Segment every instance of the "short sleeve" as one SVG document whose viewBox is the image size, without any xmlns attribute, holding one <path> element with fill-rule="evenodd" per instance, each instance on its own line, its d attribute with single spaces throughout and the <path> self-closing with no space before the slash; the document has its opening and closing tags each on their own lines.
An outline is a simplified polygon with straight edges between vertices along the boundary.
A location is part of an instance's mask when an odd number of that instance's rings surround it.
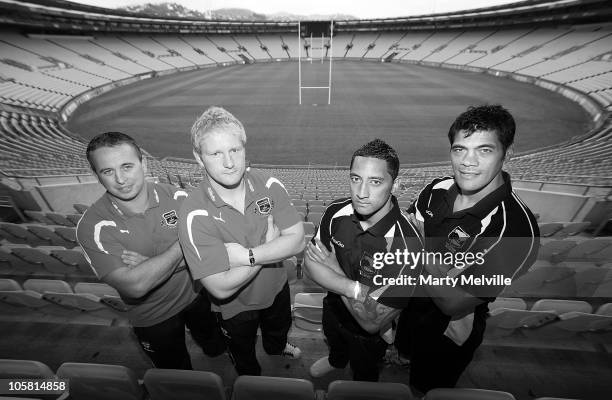
<svg viewBox="0 0 612 400">
<path fill-rule="evenodd" d="M 229 260 L 225 246 L 221 239 L 217 237 L 218 233 L 211 216 L 203 209 L 190 209 L 186 208 L 188 202 L 185 202 L 179 215 L 179 239 L 184 256 L 193 279 L 198 280 L 205 277 L 229 270 L 230 268 Z"/>
<path fill-rule="evenodd" d="M 96 276 L 100 279 L 117 269 L 126 266 L 121 259 L 121 255 L 125 247 L 116 239 L 119 231 L 114 221 L 101 220 L 95 223 L 84 221 L 80 222 L 77 231 L 77 239 L 83 251 L 85 257 L 93 269 Z"/>
<path fill-rule="evenodd" d="M 317 228 L 314 238 L 318 239 L 322 243 L 325 245 L 328 251 L 331 251 L 332 246 L 331 243 L 331 222 L 334 212 L 332 209 L 336 210 L 335 201 L 325 209 L 325 210 L 321 218 L 320 224 Z"/>
<path fill-rule="evenodd" d="M 269 177 L 265 186 L 269 186 L 268 189 L 272 198 L 274 205 L 272 209 L 272 213 L 275 225 L 281 230 L 289 228 L 301 221 L 301 220 L 297 211 L 290 201 L 288 194 L 281 182 L 277 179 L 273 177 Z"/>
<path fill-rule="evenodd" d="M 417 220 L 423 222 L 425 221 L 423 215 L 427 208 L 428 199 L 431 193 L 431 189 L 433 186 L 433 182 L 424 187 L 420 192 L 416 200 L 408 207 L 407 212 L 411 214 L 415 214 Z"/>
</svg>

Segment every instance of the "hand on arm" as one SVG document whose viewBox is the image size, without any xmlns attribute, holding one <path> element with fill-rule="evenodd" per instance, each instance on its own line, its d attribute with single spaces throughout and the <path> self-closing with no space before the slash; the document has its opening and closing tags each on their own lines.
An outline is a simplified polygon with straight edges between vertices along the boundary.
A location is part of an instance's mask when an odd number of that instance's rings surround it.
<svg viewBox="0 0 612 400">
<path fill-rule="evenodd" d="M 377 332 L 383 327 L 389 324 L 401 311 L 381 304 L 368 295 L 369 287 L 358 282 L 347 278 L 338 263 L 333 246 L 331 252 L 317 239 L 315 239 L 316 244 L 308 243 L 305 254 L 305 266 L 309 276 L 323 287 L 340 295 L 346 307 L 363 329 L 371 333 Z"/>
<path fill-rule="evenodd" d="M 172 246 L 162 253 L 153 257 L 149 257 L 143 256 L 136 252 L 127 250 L 123 251 L 121 258 L 125 266 L 115 270 L 103 277 L 103 281 L 114 287 L 118 292 L 125 296 L 133 298 L 137 298 L 141 297 L 160 284 L 167 280 L 173 273 L 183 257 L 183 256 L 178 240 Z"/>
<path fill-rule="evenodd" d="M 346 277 L 339 265 L 333 247 L 331 252 L 327 250 L 323 244 L 319 240 L 315 238 L 316 244 L 309 242 L 306 247 L 304 263 L 305 270 L 309 277 L 324 288 L 328 290 L 344 296 L 353 296 L 356 282 Z"/>
</svg>

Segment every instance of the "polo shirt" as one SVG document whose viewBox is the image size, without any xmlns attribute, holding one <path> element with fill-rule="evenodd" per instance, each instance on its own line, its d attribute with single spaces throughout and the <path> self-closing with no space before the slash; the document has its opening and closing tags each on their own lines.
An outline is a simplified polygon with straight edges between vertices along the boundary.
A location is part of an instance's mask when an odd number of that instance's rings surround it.
<svg viewBox="0 0 612 400">
<path fill-rule="evenodd" d="M 300 222 L 299 215 L 291 203 L 287 191 L 279 180 L 260 171 L 248 168 L 244 175 L 245 189 L 245 207 L 244 214 L 222 200 L 210 184 L 207 176 L 184 202 L 179 213 L 179 238 L 192 278 L 196 280 L 231 269 L 225 243 L 237 243 L 247 248 L 256 247 L 264 243 L 268 225 L 267 220 L 268 215 L 272 215 L 276 226 L 281 230 L 289 228 Z M 257 310 L 269 307 L 288 279 L 282 263 L 265 264 L 254 278 L 228 299 L 211 299 L 213 311 L 221 311 L 223 319 L 228 319 L 243 311 Z"/>
<path fill-rule="evenodd" d="M 87 260 L 98 278 L 102 280 L 111 272 L 125 265 L 121 259 L 122 250 L 131 250 L 148 257 L 154 257 L 164 252 L 178 240 L 177 212 L 182 200 L 186 197 L 187 193 L 170 185 L 146 182 L 146 189 L 148 193 L 148 207 L 143 214 L 134 214 L 120 205 L 106 192 L 82 216 L 77 226 L 77 239 Z M 128 308 L 128 318 L 133 326 L 144 327 L 154 325 L 175 315 L 197 298 L 191 280 L 182 258 L 172 275 L 164 282 L 140 298 L 131 298 L 121 295 Z"/>
<path fill-rule="evenodd" d="M 350 198 L 336 200 L 327 207 L 322 217 L 316 236 L 330 251 L 333 246 L 340 266 L 347 277 L 370 287 L 369 293 L 380 303 L 393 308 L 404 308 L 408 303 L 416 287 L 407 281 L 408 277 L 417 278 L 422 272 L 422 264 L 412 265 L 401 258 L 399 264 L 394 256 L 394 261 L 386 262 L 378 260 L 383 263 L 376 266 L 376 255 L 408 251 L 417 253 L 423 251 L 423 243 L 417 228 L 408 220 L 407 215 L 401 212 L 396 199 L 392 195 L 392 208 L 382 219 L 366 230 L 363 229 L 355 212 Z M 380 278 L 401 278 L 393 284 L 384 284 Z"/>
<path fill-rule="evenodd" d="M 484 330 L 488 304 L 505 288 L 504 281 L 495 277 L 515 279 L 527 271 L 536 260 L 539 247 L 539 229 L 534 215 L 512 189 L 510 177 L 506 172 L 502 172 L 504 183 L 472 207 L 453 213 L 453 204 L 459 192 L 453 177 L 436 178 L 423 189 L 408 211 L 415 213 L 417 219 L 424 223 L 426 251 L 458 254 L 463 253 L 482 254 L 481 263 L 474 262 L 452 268 L 447 275 L 459 279 L 458 284 L 462 289 L 486 302 L 476 307 L 474 313 L 453 322 L 437 308 L 431 299 L 425 299 L 425 309 L 429 309 L 430 317 L 424 318 L 437 331 L 444 332 L 458 344 L 463 343 L 474 328 L 479 331 Z M 478 285 L 473 278 L 481 279 Z M 487 277 L 490 283 L 482 284 Z"/>
</svg>

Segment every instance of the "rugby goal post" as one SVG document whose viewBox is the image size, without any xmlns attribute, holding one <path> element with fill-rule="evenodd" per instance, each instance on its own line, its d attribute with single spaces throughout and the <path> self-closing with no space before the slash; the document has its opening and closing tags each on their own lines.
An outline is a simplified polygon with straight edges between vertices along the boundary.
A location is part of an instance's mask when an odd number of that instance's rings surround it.
<svg viewBox="0 0 612 400">
<path fill-rule="evenodd" d="M 300 106 L 302 103 L 302 90 L 305 89 L 309 90 L 328 89 L 328 105 L 331 104 L 332 67 L 333 51 L 333 20 L 331 21 L 326 21 L 302 22 L 298 21 L 297 25 L 298 55 L 298 101 Z M 329 36 L 329 44 L 328 55 L 329 61 L 328 86 L 302 86 L 302 37 L 310 37 L 310 58 L 311 64 L 314 57 L 314 50 L 320 50 L 322 65 L 325 57 L 325 39 L 327 33 Z M 318 40 L 319 33 L 321 37 L 320 47 L 313 47 L 314 39 L 314 34 Z M 303 27 L 305 29 L 303 33 Z"/>
</svg>

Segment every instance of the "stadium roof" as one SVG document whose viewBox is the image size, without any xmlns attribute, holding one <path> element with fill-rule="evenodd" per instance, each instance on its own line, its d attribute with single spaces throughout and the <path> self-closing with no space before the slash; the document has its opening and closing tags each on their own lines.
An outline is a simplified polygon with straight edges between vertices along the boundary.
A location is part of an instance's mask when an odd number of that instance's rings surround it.
<svg viewBox="0 0 612 400">
<path fill-rule="evenodd" d="M 3 26 L 16 27 L 38 33 L 89 34 L 99 32 L 108 32 L 205 33 L 250 33 L 297 32 L 296 22 L 264 21 L 240 21 L 202 20 L 186 18 L 168 18 L 140 15 L 124 11 L 86 5 L 63 0 L 0 0 L 0 22 Z M 608 0 L 530 0 L 521 2 L 460 12 L 447 13 L 395 18 L 335 21 L 335 31 L 415 30 L 434 29 L 507 27 L 533 24 L 568 25 L 612 22 L 612 3 Z"/>
</svg>

